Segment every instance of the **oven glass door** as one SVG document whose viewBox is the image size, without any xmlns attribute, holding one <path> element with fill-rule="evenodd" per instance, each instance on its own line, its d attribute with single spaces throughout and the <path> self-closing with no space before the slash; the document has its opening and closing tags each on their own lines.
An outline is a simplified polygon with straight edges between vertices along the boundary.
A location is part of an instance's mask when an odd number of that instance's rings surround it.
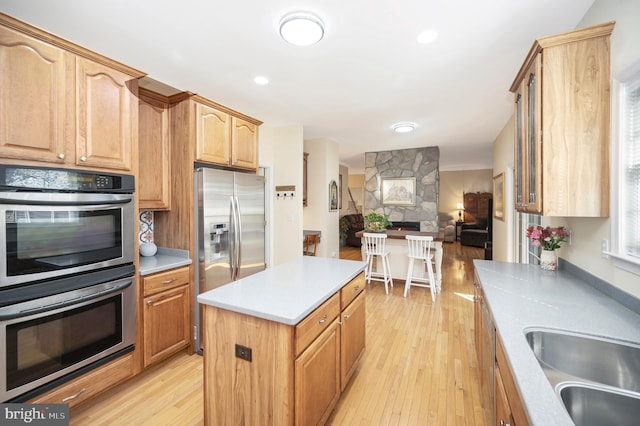
<svg viewBox="0 0 640 426">
<path fill-rule="evenodd" d="M 56 205 L 57 200 L 38 200 L 34 202 L 30 199 L 0 204 L 0 222 L 3 226 L 0 230 L 0 237 L 5 236 L 4 247 L 0 247 L 0 266 L 4 266 L 0 272 L 0 278 L 6 277 L 5 285 L 17 284 L 103 268 L 133 262 L 133 252 L 134 240 L 133 233 L 134 213 L 132 196 L 120 196 L 110 204 L 106 202 L 82 201 L 65 194 L 57 194 L 54 198 L 66 196 L 70 199 Z"/>
<path fill-rule="evenodd" d="M 6 329 L 6 355 L 7 391 L 42 378 L 92 357 L 122 342 L 122 306 L 120 294 L 101 301 L 63 312 L 9 325 Z"/>
</svg>

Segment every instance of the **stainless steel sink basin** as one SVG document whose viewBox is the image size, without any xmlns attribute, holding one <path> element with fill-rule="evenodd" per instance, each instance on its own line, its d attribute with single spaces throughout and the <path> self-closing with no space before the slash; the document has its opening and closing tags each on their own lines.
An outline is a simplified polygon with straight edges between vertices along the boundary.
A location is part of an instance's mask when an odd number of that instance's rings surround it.
<svg viewBox="0 0 640 426">
<path fill-rule="evenodd" d="M 568 378 L 558 377 L 558 372 L 581 379 L 635 392 L 640 392 L 640 346 L 583 335 L 545 330 L 532 330 L 525 333 L 529 345 L 540 363 L 554 386 L 560 381 Z M 549 371 L 548 366 L 557 371 Z M 566 391 L 570 393 L 575 391 Z"/>
<path fill-rule="evenodd" d="M 571 384 L 559 386 L 560 396 L 570 416 L 576 425 L 581 426 L 626 425 L 638 424 L 640 417 L 640 395 L 611 391 L 600 388 Z"/>
</svg>

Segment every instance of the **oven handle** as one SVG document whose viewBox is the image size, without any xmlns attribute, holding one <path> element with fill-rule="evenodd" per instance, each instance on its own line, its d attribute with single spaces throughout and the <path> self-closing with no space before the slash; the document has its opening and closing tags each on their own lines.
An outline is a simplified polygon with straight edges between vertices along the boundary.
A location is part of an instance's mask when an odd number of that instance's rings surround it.
<svg viewBox="0 0 640 426">
<path fill-rule="evenodd" d="M 55 307 L 56 309 L 75 304 L 81 301 L 89 301 L 110 294 L 119 292 L 133 284 L 133 278 L 131 278 L 118 283 L 110 287 L 100 291 L 71 299 L 32 308 L 21 310 L 16 310 L 15 307 L 9 306 L 0 309 L 0 320 L 7 320 L 26 316 L 42 312 L 48 311 Z"/>
<path fill-rule="evenodd" d="M 31 205 L 61 206 L 93 206 L 122 204 L 126 204 L 132 202 L 133 198 L 124 199 L 110 200 L 74 201 L 36 200 L 22 200 L 18 201 L 13 199 L 0 198 L 0 203 L 8 204 Z"/>
</svg>

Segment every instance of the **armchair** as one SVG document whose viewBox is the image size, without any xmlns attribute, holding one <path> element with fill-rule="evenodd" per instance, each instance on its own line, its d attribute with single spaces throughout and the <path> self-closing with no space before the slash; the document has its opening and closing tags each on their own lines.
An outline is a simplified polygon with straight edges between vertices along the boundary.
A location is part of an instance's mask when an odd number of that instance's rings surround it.
<svg viewBox="0 0 640 426">
<path fill-rule="evenodd" d="M 488 240 L 488 222 L 487 218 L 477 218 L 475 223 L 471 223 L 463 224 L 460 234 L 460 239 L 461 245 L 471 246 L 484 248 L 485 244 Z"/>
<path fill-rule="evenodd" d="M 361 247 L 361 238 L 354 236 L 358 232 L 364 230 L 364 219 L 362 214 L 349 214 L 342 217 L 347 219 L 349 224 L 349 228 L 347 232 L 346 245 L 354 247 Z"/>
</svg>

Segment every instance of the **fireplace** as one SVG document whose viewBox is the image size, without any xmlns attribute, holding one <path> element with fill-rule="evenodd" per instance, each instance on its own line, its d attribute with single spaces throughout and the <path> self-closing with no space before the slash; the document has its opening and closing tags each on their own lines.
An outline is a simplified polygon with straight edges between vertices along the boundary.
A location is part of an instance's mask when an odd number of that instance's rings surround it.
<svg viewBox="0 0 640 426">
<path fill-rule="evenodd" d="M 387 229 L 396 230 L 420 231 L 420 222 L 402 221 L 394 221 L 392 226 Z"/>
</svg>

